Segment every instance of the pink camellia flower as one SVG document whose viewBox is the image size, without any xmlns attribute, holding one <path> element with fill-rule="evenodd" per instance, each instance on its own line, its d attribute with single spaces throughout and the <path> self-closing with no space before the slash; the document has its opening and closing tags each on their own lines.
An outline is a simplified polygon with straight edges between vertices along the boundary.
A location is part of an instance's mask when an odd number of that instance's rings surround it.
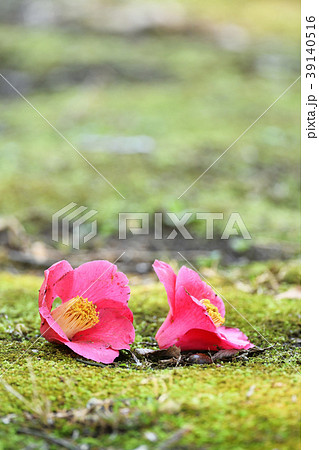
<svg viewBox="0 0 319 450">
<path fill-rule="evenodd" d="M 119 349 L 129 349 L 135 337 L 132 312 L 127 305 L 130 294 L 127 277 L 122 273 L 117 271 L 117 267 L 109 262 L 101 260 L 86 263 L 73 270 L 72 266 L 66 261 L 61 261 L 53 265 L 45 271 L 45 278 L 39 293 L 39 311 L 41 319 L 41 333 L 48 341 L 64 344 L 81 356 L 103 363 L 112 363 L 119 354 Z M 52 305 L 55 298 L 60 298 L 63 302 L 52 311 Z"/>
<path fill-rule="evenodd" d="M 173 345 L 180 347 L 182 351 L 193 350 L 245 349 L 253 347 L 247 337 L 239 329 L 222 326 L 225 321 L 225 308 L 223 302 L 206 283 L 202 281 L 197 273 L 183 265 L 177 276 L 168 264 L 156 260 L 153 265 L 156 274 L 166 289 L 170 310 L 166 319 L 156 334 L 156 339 L 161 349 L 167 348 Z"/>
</svg>

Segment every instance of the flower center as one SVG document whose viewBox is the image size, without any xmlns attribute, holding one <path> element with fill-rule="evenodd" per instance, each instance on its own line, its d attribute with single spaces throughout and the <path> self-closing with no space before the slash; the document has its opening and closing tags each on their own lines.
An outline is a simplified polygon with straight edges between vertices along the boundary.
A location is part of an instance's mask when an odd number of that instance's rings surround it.
<svg viewBox="0 0 319 450">
<path fill-rule="evenodd" d="M 70 340 L 77 332 L 91 328 L 99 322 L 99 314 L 96 310 L 96 305 L 86 299 L 78 296 L 60 305 L 52 311 L 51 316 L 64 332 Z"/>
<path fill-rule="evenodd" d="M 216 327 L 220 326 L 221 325 L 225 322 L 225 320 L 220 314 L 217 307 L 211 304 L 211 302 L 207 299 L 203 299 L 199 301 L 204 305 L 209 316 L 210 316 L 214 323 Z"/>
</svg>

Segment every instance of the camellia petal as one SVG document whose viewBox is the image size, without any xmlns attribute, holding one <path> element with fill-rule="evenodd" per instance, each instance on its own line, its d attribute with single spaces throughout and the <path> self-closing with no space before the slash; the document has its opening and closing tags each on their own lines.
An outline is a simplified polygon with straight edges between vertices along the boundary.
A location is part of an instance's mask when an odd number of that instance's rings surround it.
<svg viewBox="0 0 319 450">
<path fill-rule="evenodd" d="M 193 329 L 189 331 L 184 335 L 180 338 L 179 343 L 176 343 L 177 346 L 181 346 L 184 351 L 193 350 L 196 348 L 196 350 L 205 350 L 216 351 L 222 349 L 248 349 L 254 346 L 249 342 L 247 337 L 239 330 L 230 328 L 232 330 L 238 331 L 241 335 L 242 339 L 226 339 L 218 333 L 213 333 L 200 329 Z"/>
<path fill-rule="evenodd" d="M 112 362 L 118 355 L 118 349 L 129 349 L 135 337 L 133 323 L 133 314 L 127 305 L 130 294 L 127 277 L 122 273 L 117 271 L 117 267 L 107 261 L 95 261 L 85 264 L 74 270 L 67 261 L 60 261 L 45 271 L 45 279 L 41 287 L 39 295 L 39 311 L 41 319 L 41 333 L 48 341 L 63 343 L 80 355 L 102 362 Z M 52 310 L 53 301 L 59 297 L 63 303 Z"/>
<path fill-rule="evenodd" d="M 135 337 L 134 330 L 132 326 L 132 322 L 118 310 L 106 309 L 103 310 L 99 309 L 99 323 L 93 327 L 79 332 L 72 337 L 72 342 L 84 341 L 87 342 L 103 342 L 107 347 L 111 347 L 115 350 L 124 349 L 130 349 L 129 343 L 133 342 Z"/>
<path fill-rule="evenodd" d="M 176 287 L 177 290 L 180 286 L 184 287 L 189 294 L 198 299 L 208 299 L 211 303 L 217 307 L 221 316 L 224 317 L 225 315 L 225 307 L 222 299 L 217 296 L 209 285 L 202 281 L 199 275 L 194 271 L 184 266 L 180 270 L 177 276 Z"/>
<path fill-rule="evenodd" d="M 170 309 L 167 317 L 155 336 L 160 348 L 164 349 L 174 345 L 178 346 L 183 350 L 208 350 L 231 349 L 247 349 L 253 346 L 245 335 L 240 330 L 223 326 L 225 314 L 225 308 L 222 299 L 214 293 L 213 289 L 200 279 L 199 275 L 192 270 L 183 266 L 175 279 L 172 275 L 172 268 L 166 263 L 155 261 L 154 268 L 160 279 L 164 285 L 167 293 Z"/>
<path fill-rule="evenodd" d="M 169 318 L 165 320 L 163 324 L 156 334 L 156 339 L 161 349 L 162 348 L 167 348 L 170 346 L 175 345 L 179 346 L 180 337 L 182 336 L 190 330 L 194 328 L 194 323 L 198 327 L 214 332 L 217 329 L 213 322 L 207 314 L 204 306 L 198 300 L 187 294 L 184 288 L 181 285 L 176 293 L 176 301 L 174 313 L 171 314 Z"/>
<path fill-rule="evenodd" d="M 172 268 L 167 263 L 160 261 L 156 260 L 153 265 L 153 267 L 159 279 L 163 284 L 167 293 L 168 302 L 171 308 L 174 308 L 175 300 L 176 278 L 176 276 Z"/>
<path fill-rule="evenodd" d="M 74 297 L 77 295 L 88 298 L 95 303 L 100 299 L 105 298 L 127 304 L 130 294 L 130 290 L 128 286 L 128 280 L 125 274 L 117 271 L 117 267 L 113 264 L 107 261 L 93 261 L 83 264 L 74 270 L 74 281 L 73 290 L 71 296 Z"/>
<path fill-rule="evenodd" d="M 45 334 L 47 339 L 56 342 L 65 342 L 68 338 L 52 317 L 51 312 L 53 301 L 58 297 L 62 299 L 62 301 L 67 299 L 72 286 L 65 281 L 66 275 L 73 271 L 72 266 L 66 261 L 59 261 L 44 272 L 45 278 L 39 292 L 39 312 L 41 319 L 40 331 L 42 335 Z"/>
<path fill-rule="evenodd" d="M 108 364 L 113 362 L 115 358 L 119 356 L 119 351 L 106 346 L 100 342 L 87 342 L 80 341 L 76 342 L 66 342 L 65 346 L 67 346 L 76 353 L 86 358 L 91 359 L 97 362 L 102 362 L 100 363 Z"/>
</svg>

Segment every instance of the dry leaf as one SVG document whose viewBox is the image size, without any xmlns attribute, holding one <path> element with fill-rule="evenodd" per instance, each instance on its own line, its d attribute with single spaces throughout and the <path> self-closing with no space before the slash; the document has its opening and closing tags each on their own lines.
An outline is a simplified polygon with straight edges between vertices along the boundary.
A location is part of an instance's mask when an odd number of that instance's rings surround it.
<svg viewBox="0 0 319 450">
<path fill-rule="evenodd" d="M 162 350 L 140 349 L 136 349 L 135 352 L 149 360 L 154 361 L 160 361 L 174 359 L 178 360 L 180 356 L 181 352 L 180 348 L 179 348 L 174 345 L 166 349 Z"/>
<path fill-rule="evenodd" d="M 221 350 L 215 353 L 211 356 L 212 361 L 219 360 L 227 360 L 232 359 L 234 355 L 235 355 L 240 351 L 236 349 L 230 349 L 228 350 Z"/>
</svg>

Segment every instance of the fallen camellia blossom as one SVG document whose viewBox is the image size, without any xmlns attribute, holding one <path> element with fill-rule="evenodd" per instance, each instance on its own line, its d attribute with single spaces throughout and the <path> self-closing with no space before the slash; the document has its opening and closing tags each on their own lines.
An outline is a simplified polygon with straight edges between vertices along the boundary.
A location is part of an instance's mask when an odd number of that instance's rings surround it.
<svg viewBox="0 0 319 450">
<path fill-rule="evenodd" d="M 41 319 L 41 334 L 50 342 L 62 343 L 81 356 L 103 363 L 112 363 L 119 354 L 119 349 L 130 349 L 130 344 L 134 341 L 135 335 L 133 324 L 133 314 L 127 305 L 130 294 L 127 277 L 121 272 L 117 272 L 117 267 L 108 261 L 101 260 L 86 263 L 73 270 L 72 266 L 66 261 L 61 261 L 53 265 L 45 271 L 45 278 L 39 293 L 39 311 Z M 60 298 L 63 302 L 52 311 L 52 305 L 55 298 Z"/>
<path fill-rule="evenodd" d="M 170 310 L 167 317 L 155 336 L 160 348 L 165 349 L 176 344 L 182 351 L 193 350 L 245 349 L 253 347 L 246 335 L 238 329 L 223 326 L 225 319 L 225 308 L 223 302 L 206 283 L 202 281 L 197 273 L 183 265 L 177 276 L 168 264 L 156 260 L 153 265 L 156 274 L 166 289 Z"/>
</svg>

